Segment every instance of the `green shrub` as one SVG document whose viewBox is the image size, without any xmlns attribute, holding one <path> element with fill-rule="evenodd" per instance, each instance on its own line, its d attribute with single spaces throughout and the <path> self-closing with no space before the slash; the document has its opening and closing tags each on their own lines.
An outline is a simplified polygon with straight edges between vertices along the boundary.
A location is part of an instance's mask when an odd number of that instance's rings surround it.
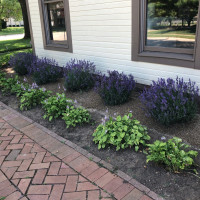
<svg viewBox="0 0 200 200">
<path fill-rule="evenodd" d="M 72 100 L 66 98 L 65 94 L 64 93 L 62 94 L 57 93 L 57 95 L 56 96 L 52 96 L 47 99 L 46 99 L 43 101 L 42 102 L 43 108 L 45 111 L 44 119 L 48 118 L 49 120 L 50 121 L 55 118 L 55 119 L 61 116 L 65 111 L 67 106 L 72 106 Z"/>
<path fill-rule="evenodd" d="M 16 51 L 5 53 L 0 53 L 0 68 L 5 66 L 8 65 L 9 59 L 10 61 L 11 56 L 15 55 L 16 53 L 25 52 L 30 53 L 33 51 L 29 49 L 30 50 L 24 50 Z"/>
<path fill-rule="evenodd" d="M 124 117 L 118 116 L 116 120 L 114 120 L 111 116 L 110 119 L 106 122 L 104 122 L 100 125 L 97 128 L 93 134 L 94 138 L 93 140 L 97 145 L 98 143 L 98 149 L 104 148 L 108 145 L 112 145 L 116 146 L 116 150 L 125 149 L 125 148 L 135 146 L 135 151 L 138 151 L 140 145 L 146 145 L 146 141 L 150 140 L 150 136 L 147 133 L 147 128 L 141 125 L 139 121 L 135 119 L 132 119 L 132 114 L 130 113 L 127 115 L 122 116 Z"/>
<path fill-rule="evenodd" d="M 91 117 L 88 111 L 85 109 L 81 107 L 76 108 L 73 106 L 71 107 L 67 107 L 66 111 L 65 112 L 64 114 L 63 112 L 63 118 L 62 118 L 65 122 L 66 123 L 66 127 L 69 128 L 70 126 L 75 127 L 79 124 L 88 123 L 90 122 L 91 118 Z"/>
<path fill-rule="evenodd" d="M 28 91 L 27 91 L 21 96 L 20 101 L 20 105 L 21 103 L 20 108 L 22 110 L 27 110 L 31 109 L 31 108 L 41 104 L 41 102 L 50 96 L 51 92 L 52 91 L 47 91 L 41 88 L 37 89 L 28 89 Z"/>
<path fill-rule="evenodd" d="M 20 83 L 18 80 L 17 82 L 14 86 L 13 84 L 10 91 L 11 94 L 14 94 L 18 97 L 22 96 L 30 87 L 28 83 Z"/>
<path fill-rule="evenodd" d="M 4 95 L 10 93 L 12 89 L 12 87 L 16 85 L 18 80 L 18 76 L 16 76 L 13 78 L 7 78 L 4 76 L 2 76 L 0 80 L 0 86 L 1 90 Z"/>
<path fill-rule="evenodd" d="M 149 144 L 149 151 L 150 153 L 147 157 L 147 162 L 152 161 L 162 164 L 166 165 L 168 169 L 175 171 L 173 172 L 178 172 L 180 171 L 188 168 L 194 164 L 194 161 L 192 157 L 196 157 L 198 154 L 198 152 L 192 150 L 187 152 L 183 150 L 189 147 L 190 146 L 183 143 L 182 144 L 182 139 L 175 137 L 173 139 L 169 139 L 169 140 L 165 142 L 161 141 L 158 140 L 153 143 L 155 144 Z"/>
<path fill-rule="evenodd" d="M 0 86 L 1 90 L 4 95 L 10 93 L 10 94 L 14 94 L 18 97 L 19 97 L 26 92 L 29 88 L 30 87 L 28 83 L 20 83 L 19 78 L 18 80 L 18 76 L 16 76 L 13 78 L 7 78 L 6 79 L 5 74 L 1 73 L 0 76 Z"/>
</svg>

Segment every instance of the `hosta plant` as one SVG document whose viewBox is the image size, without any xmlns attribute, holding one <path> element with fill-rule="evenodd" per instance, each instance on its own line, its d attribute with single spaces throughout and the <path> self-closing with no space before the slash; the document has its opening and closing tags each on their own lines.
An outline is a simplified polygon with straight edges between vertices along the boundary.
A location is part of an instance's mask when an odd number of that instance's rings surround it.
<svg viewBox="0 0 200 200">
<path fill-rule="evenodd" d="M 194 162 L 193 158 L 197 156 L 199 152 L 191 150 L 189 151 L 185 151 L 189 146 L 183 143 L 182 144 L 182 139 L 175 137 L 173 139 L 169 139 L 169 140 L 165 142 L 161 141 L 158 140 L 153 143 L 155 144 L 149 144 L 149 154 L 147 157 L 147 162 L 152 161 L 162 164 L 166 165 L 168 169 L 169 169 L 175 172 L 179 172 L 185 169 L 187 169 L 191 167 L 194 163 Z"/>
<path fill-rule="evenodd" d="M 31 108 L 41 104 L 41 102 L 50 96 L 51 92 L 52 91 L 46 91 L 46 90 L 42 88 L 38 88 L 36 89 L 29 89 L 21 96 L 20 101 L 20 109 L 23 110 L 27 110 L 31 109 Z"/>
<path fill-rule="evenodd" d="M 95 70 L 95 66 L 92 62 L 83 60 L 76 60 L 74 59 L 67 63 L 65 68 L 64 69 L 65 84 L 65 88 L 70 91 L 87 90 L 93 87 L 95 82 L 95 76 L 94 78 Z"/>
<path fill-rule="evenodd" d="M 117 116 L 116 120 L 111 117 L 110 117 L 108 121 L 104 121 L 101 125 L 99 125 L 93 134 L 94 139 L 93 140 L 97 145 L 98 143 L 98 149 L 104 148 L 110 145 L 112 145 L 116 146 L 116 150 L 124 149 L 129 147 L 133 147 L 134 145 L 135 151 L 138 151 L 140 145 L 146 146 L 146 142 L 150 140 L 150 137 L 147 132 L 147 128 L 144 126 L 142 126 L 138 120 L 132 118 L 132 113 L 127 114 L 129 115 L 124 115 L 123 117 L 119 116 Z"/>
<path fill-rule="evenodd" d="M 55 119 L 61 116 L 65 111 L 67 107 L 67 106 L 71 106 L 73 105 L 73 101 L 69 99 L 67 99 L 64 93 L 62 94 L 57 93 L 55 96 L 52 96 L 47 99 L 46 98 L 43 102 L 42 100 L 42 106 L 45 111 L 44 119 L 48 118 L 50 122 L 51 121 L 53 120 L 51 119 Z"/>
<path fill-rule="evenodd" d="M 72 127 L 77 127 L 75 126 L 83 124 L 85 123 L 89 123 L 91 121 L 91 117 L 88 111 L 85 109 L 81 107 L 76 108 L 73 106 L 69 107 L 69 105 L 66 110 L 63 114 L 63 118 L 61 118 L 65 121 L 66 125 L 67 128 Z"/>
<path fill-rule="evenodd" d="M 14 94 L 18 97 L 22 96 L 27 90 L 28 92 L 28 90 L 30 87 L 28 83 L 22 83 L 18 81 L 17 82 L 14 86 L 13 84 L 10 91 L 12 95 L 13 94 Z"/>
<path fill-rule="evenodd" d="M 150 88 L 144 90 L 140 97 L 141 101 L 143 104 L 147 114 L 151 116 L 161 123 L 165 125 L 169 125 L 178 122 L 185 122 L 191 120 L 195 115 L 197 111 L 197 104 L 196 99 L 198 95 L 199 90 L 195 83 L 190 80 L 188 82 L 184 82 L 183 78 L 179 78 L 177 77 L 175 81 L 170 78 L 166 80 L 164 79 L 160 79 L 156 82 L 154 81 Z"/>
<path fill-rule="evenodd" d="M 126 75 L 122 73 L 120 73 L 116 71 L 108 71 L 108 76 L 104 75 L 101 75 L 99 79 L 96 83 L 96 90 L 99 94 L 105 103 L 105 104 L 110 105 L 116 105 L 124 103 L 128 100 L 131 94 L 131 93 L 135 87 L 135 83 L 134 79 L 132 75 Z"/>
<path fill-rule="evenodd" d="M 18 81 L 18 76 L 13 77 L 15 78 L 10 77 L 12 78 L 7 78 L 4 76 L 3 75 L 0 81 L 0 87 L 3 94 L 6 94 L 11 92 L 12 87 L 16 85 Z"/>
</svg>

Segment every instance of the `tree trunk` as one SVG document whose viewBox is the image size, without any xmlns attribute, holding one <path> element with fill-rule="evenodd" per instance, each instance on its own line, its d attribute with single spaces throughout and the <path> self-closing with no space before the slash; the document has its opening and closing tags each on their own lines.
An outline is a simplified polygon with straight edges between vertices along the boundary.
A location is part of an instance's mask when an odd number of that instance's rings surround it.
<svg viewBox="0 0 200 200">
<path fill-rule="evenodd" d="M 26 4 L 26 0 L 18 0 L 21 6 L 23 18 L 24 24 L 24 28 L 25 34 L 24 38 L 26 39 L 31 38 L 30 31 L 28 16 Z"/>
<path fill-rule="evenodd" d="M 2 19 L 0 19 L 0 31 L 2 31 Z"/>
<path fill-rule="evenodd" d="M 191 24 L 191 21 L 187 21 L 188 25 L 189 28 Z"/>
<path fill-rule="evenodd" d="M 182 27 L 184 27 L 184 19 L 182 19 Z"/>
</svg>

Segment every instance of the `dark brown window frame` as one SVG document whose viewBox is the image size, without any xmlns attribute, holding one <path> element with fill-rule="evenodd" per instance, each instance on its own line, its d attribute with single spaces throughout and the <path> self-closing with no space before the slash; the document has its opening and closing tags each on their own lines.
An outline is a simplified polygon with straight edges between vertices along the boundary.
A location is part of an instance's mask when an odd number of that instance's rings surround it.
<svg viewBox="0 0 200 200">
<path fill-rule="evenodd" d="M 71 52 L 72 54 L 73 50 L 72 45 L 71 26 L 70 13 L 69 4 L 68 0 L 49 0 L 48 3 L 53 3 L 61 1 L 63 1 L 64 5 L 65 19 L 65 23 L 67 35 L 67 41 L 65 42 L 51 42 L 51 44 L 48 40 L 48 29 L 49 31 L 47 17 L 45 13 L 45 0 L 38 0 L 39 6 L 40 15 L 42 32 L 43 41 L 44 49 L 49 50 L 58 51 Z"/>
<path fill-rule="evenodd" d="M 159 51 L 159 48 L 145 48 L 144 41 L 145 30 L 144 28 L 145 20 L 146 20 L 144 16 L 145 16 L 144 11 L 145 13 L 144 3 L 147 0 L 132 0 L 132 61 L 148 62 L 151 63 L 162 64 L 175 66 L 179 66 L 189 68 L 200 69 L 200 11 L 199 11 L 198 16 L 197 28 L 196 35 L 196 41 L 193 55 L 186 50 L 184 53 L 184 49 L 180 50 L 183 52 L 177 54 L 176 50 L 172 50 L 171 48 L 162 48 L 162 51 Z M 200 10 L 200 0 L 199 2 L 199 10 Z"/>
</svg>

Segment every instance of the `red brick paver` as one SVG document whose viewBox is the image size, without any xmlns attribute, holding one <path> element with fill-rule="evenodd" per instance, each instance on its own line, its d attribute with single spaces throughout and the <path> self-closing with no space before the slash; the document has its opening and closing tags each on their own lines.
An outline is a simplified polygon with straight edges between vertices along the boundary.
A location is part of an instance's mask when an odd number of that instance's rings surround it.
<svg viewBox="0 0 200 200">
<path fill-rule="evenodd" d="M 6 199 L 19 200 L 79 200 L 97 200 L 102 199 L 143 200 L 162 199 L 147 188 L 122 172 L 118 171 L 119 177 L 108 170 L 102 167 L 87 157 L 92 155 L 83 150 L 83 156 L 80 148 L 68 141 L 66 142 L 68 145 L 62 143 L 60 139 L 54 138 L 57 136 L 46 129 L 26 118 L 4 105 L 0 101 L 0 199 L 6 197 Z M 96 162 L 100 161 L 98 157 L 94 157 Z M 106 163 L 102 160 L 101 163 Z"/>
</svg>

